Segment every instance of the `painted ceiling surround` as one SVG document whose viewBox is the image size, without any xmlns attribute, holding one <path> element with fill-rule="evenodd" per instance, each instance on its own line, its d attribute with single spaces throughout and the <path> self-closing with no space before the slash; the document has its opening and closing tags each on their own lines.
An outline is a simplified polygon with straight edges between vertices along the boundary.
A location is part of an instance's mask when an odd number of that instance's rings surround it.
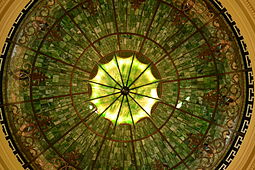
<svg viewBox="0 0 255 170">
<path fill-rule="evenodd" d="M 183 169 L 254 169 L 254 136 L 255 121 L 252 116 L 254 95 L 253 76 L 252 72 L 254 56 L 253 42 L 254 28 L 254 2 L 247 0 L 223 1 L 212 0 L 44 0 L 32 1 L 0 1 L 1 46 L 2 52 L 0 60 L 1 82 L 0 120 L 3 130 L 0 134 L 0 169 Z"/>
</svg>

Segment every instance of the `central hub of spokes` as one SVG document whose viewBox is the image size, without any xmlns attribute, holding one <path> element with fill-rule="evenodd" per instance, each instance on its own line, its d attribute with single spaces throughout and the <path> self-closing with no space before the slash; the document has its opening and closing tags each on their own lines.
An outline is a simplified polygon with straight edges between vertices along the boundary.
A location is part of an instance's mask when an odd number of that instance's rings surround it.
<svg viewBox="0 0 255 170">
<path fill-rule="evenodd" d="M 124 86 L 123 88 L 122 86 L 121 93 L 123 95 L 128 95 L 130 91 L 129 87 Z"/>
<path fill-rule="evenodd" d="M 134 124 L 140 120 L 145 117 L 149 117 L 153 106 L 158 100 L 157 88 L 158 84 L 157 80 L 152 72 L 151 64 L 146 64 L 139 61 L 135 55 L 128 57 L 125 54 L 125 57 L 120 57 L 115 55 L 109 62 L 103 61 L 104 64 L 98 64 L 93 70 L 97 71 L 96 75 L 92 74 L 94 76 L 89 82 L 91 86 L 91 90 L 92 92 L 89 100 L 96 106 L 97 112 L 100 116 L 105 118 L 111 121 L 115 126 L 121 124 Z M 157 73 L 154 68 L 153 70 Z"/>
</svg>

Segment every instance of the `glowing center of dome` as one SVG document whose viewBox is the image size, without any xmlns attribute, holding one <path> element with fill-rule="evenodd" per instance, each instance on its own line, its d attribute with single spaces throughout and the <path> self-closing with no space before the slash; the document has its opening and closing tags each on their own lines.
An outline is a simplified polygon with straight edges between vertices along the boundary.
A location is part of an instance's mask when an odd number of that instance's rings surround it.
<svg viewBox="0 0 255 170">
<path fill-rule="evenodd" d="M 150 116 L 153 105 L 159 100 L 157 92 L 158 80 L 154 77 L 152 73 L 150 64 L 144 64 L 139 61 L 135 56 L 131 56 L 127 58 L 122 58 L 115 55 L 111 61 L 105 64 L 98 64 L 98 71 L 95 77 L 89 81 L 92 89 L 92 92 L 90 100 L 96 106 L 98 115 L 110 120 L 115 124 L 134 124 L 142 118 Z"/>
<path fill-rule="evenodd" d="M 121 93 L 123 95 L 128 95 L 130 90 L 129 91 L 129 87 L 125 86 L 123 88 L 122 86 Z"/>
</svg>

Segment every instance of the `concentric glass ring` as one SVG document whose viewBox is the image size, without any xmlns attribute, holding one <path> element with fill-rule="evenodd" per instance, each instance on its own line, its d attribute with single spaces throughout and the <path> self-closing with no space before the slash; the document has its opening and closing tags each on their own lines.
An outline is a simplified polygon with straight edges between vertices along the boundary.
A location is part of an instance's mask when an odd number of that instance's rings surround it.
<svg viewBox="0 0 255 170">
<path fill-rule="evenodd" d="M 237 150 L 236 146 L 244 137 L 252 108 L 253 96 L 253 85 L 252 72 L 247 50 L 242 37 L 230 16 L 217 0 L 40 0 L 29 3 L 16 21 L 6 41 L 1 59 L 2 87 L 0 120 L 9 143 L 25 169 L 189 169 L 218 169 L 228 166 L 230 154 Z"/>
</svg>

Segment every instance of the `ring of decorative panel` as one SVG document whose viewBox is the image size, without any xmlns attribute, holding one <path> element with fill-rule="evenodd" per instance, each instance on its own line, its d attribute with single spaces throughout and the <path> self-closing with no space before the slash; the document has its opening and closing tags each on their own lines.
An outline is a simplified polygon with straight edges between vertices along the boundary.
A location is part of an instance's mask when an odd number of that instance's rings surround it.
<svg viewBox="0 0 255 170">
<path fill-rule="evenodd" d="M 42 0 L 30 2 L 20 14 L 9 33 L 1 57 L 1 109 L 0 120 L 10 146 L 25 169 L 195 169 L 224 169 L 228 166 L 238 150 L 241 144 L 249 124 L 253 105 L 253 76 L 248 52 L 240 32 L 223 6 L 216 0 Z"/>
</svg>

